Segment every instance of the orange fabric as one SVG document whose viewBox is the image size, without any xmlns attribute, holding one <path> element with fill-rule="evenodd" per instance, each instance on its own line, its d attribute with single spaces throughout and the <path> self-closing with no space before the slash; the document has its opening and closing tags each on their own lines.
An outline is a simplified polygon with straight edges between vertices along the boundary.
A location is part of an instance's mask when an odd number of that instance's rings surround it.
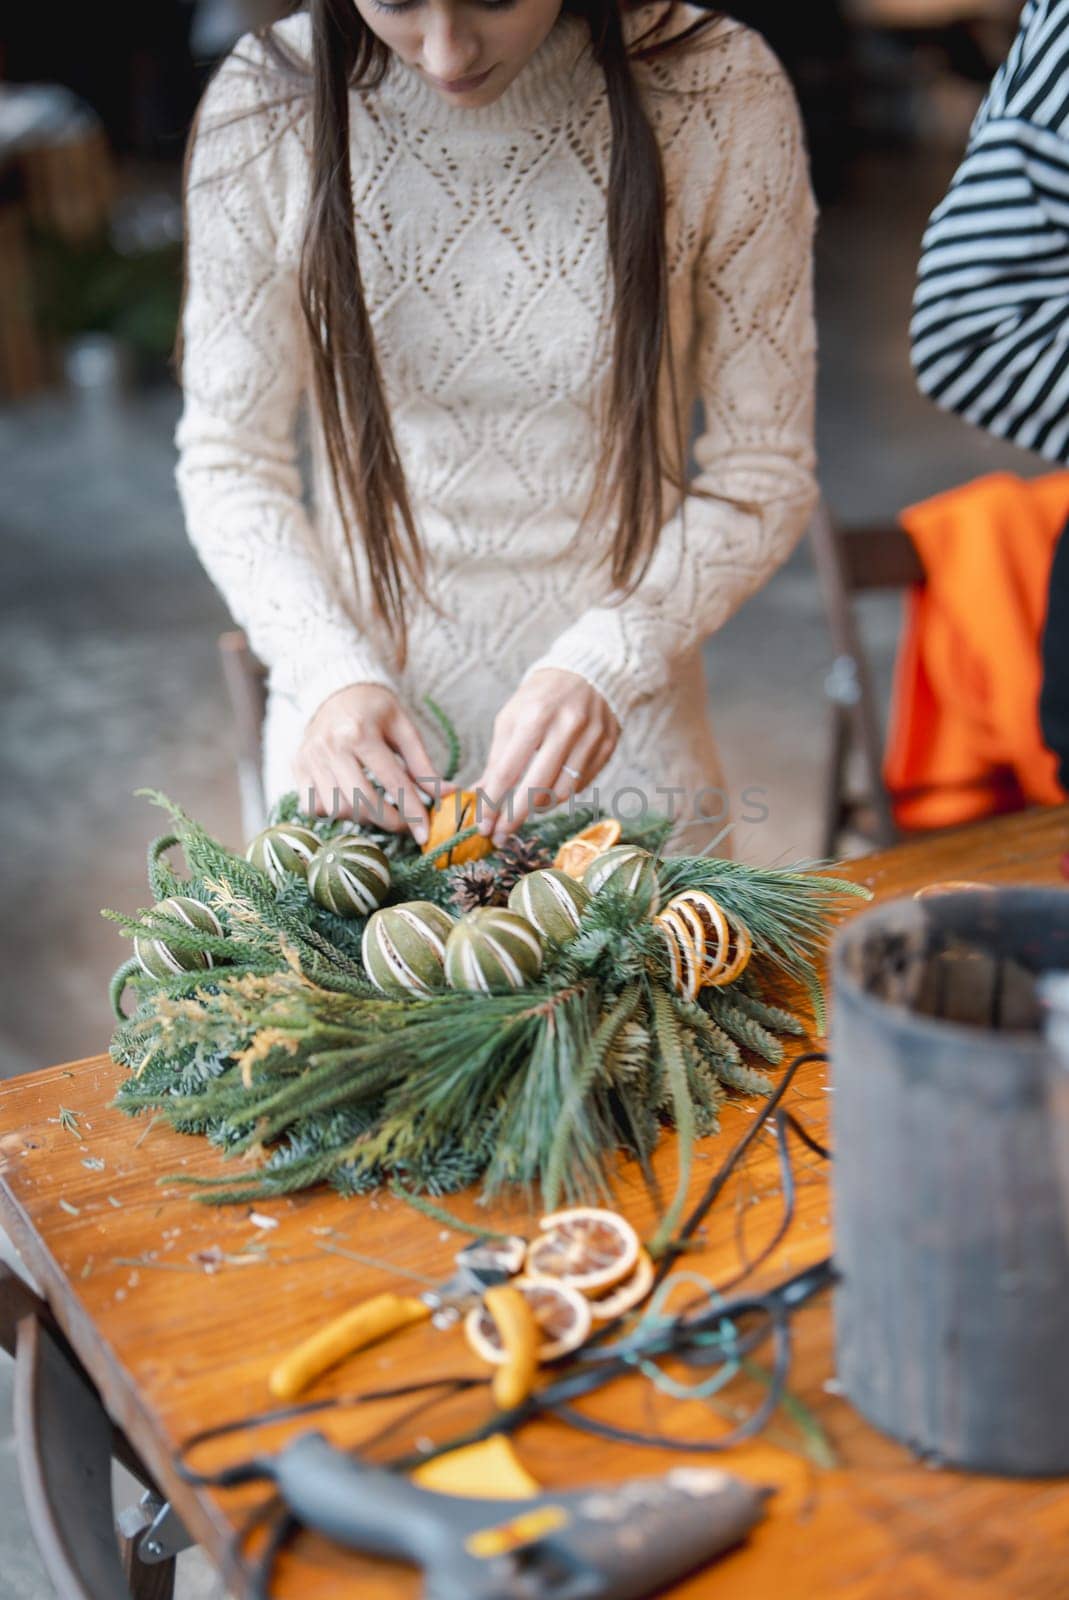
<svg viewBox="0 0 1069 1600">
<path fill-rule="evenodd" d="M 897 823 L 906 830 L 955 825 L 1030 804 L 1057 804 L 1067 797 L 1057 778 L 1057 762 L 1042 741 L 1038 710 L 1042 671 L 1040 647 L 1054 547 L 1069 513 L 1069 472 L 1059 471 L 1026 481 L 1006 472 L 987 476 L 906 509 L 899 519 L 917 548 L 927 579 L 910 592 L 897 660 L 883 772 Z"/>
</svg>

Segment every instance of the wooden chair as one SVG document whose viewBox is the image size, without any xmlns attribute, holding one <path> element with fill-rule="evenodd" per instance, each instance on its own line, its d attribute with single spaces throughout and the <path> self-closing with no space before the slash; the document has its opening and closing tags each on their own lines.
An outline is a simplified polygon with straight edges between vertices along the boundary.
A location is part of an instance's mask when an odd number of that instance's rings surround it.
<svg viewBox="0 0 1069 1600">
<path fill-rule="evenodd" d="M 906 587 L 924 580 L 924 571 L 911 540 L 900 525 L 838 528 L 822 501 L 810 526 L 810 539 L 835 654 L 824 683 L 831 709 L 830 747 L 826 773 L 820 853 L 825 858 L 834 857 L 841 833 L 848 828 L 879 847 L 887 847 L 900 839 L 883 779 L 883 724 L 876 702 L 871 671 L 865 656 L 853 600 L 856 594 Z M 864 793 L 852 796 L 847 790 L 847 765 L 854 746 L 860 751 L 864 774 Z"/>
<path fill-rule="evenodd" d="M 173 1514 L 122 1428 L 107 1415 L 94 1387 L 37 1291 L 0 1261 L 0 1347 L 14 1357 L 14 1431 L 17 1463 L 27 1518 L 46 1573 L 62 1600 L 174 1600 L 175 1555 L 193 1542 Z M 139 1507 L 129 1507 L 116 1518 L 112 1498 L 112 1460 L 120 1461 L 146 1489 Z"/>
<path fill-rule="evenodd" d="M 220 635 L 219 644 L 224 679 L 233 714 L 236 734 L 236 756 L 243 829 L 246 838 L 250 838 L 265 826 L 268 811 L 262 775 L 263 745 L 263 727 L 267 695 L 267 672 L 250 647 L 243 630 L 229 630 Z"/>
</svg>

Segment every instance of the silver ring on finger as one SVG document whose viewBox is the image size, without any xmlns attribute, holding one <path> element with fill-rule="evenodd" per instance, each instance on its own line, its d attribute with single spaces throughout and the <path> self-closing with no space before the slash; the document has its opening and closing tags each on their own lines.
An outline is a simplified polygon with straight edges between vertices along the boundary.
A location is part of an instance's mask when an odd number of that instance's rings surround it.
<svg viewBox="0 0 1069 1600">
<path fill-rule="evenodd" d="M 580 771 L 569 765 L 562 763 L 562 771 L 566 773 L 576 781 L 580 779 L 581 775 Z"/>
</svg>

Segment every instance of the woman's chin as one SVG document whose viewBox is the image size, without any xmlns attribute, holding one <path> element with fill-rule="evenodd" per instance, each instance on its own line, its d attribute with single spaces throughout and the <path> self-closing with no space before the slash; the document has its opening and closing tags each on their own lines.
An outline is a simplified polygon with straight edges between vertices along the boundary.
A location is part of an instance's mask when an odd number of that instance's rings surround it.
<svg viewBox="0 0 1069 1600">
<path fill-rule="evenodd" d="M 425 79 L 440 97 L 448 104 L 467 109 L 474 109 L 490 105 L 499 98 L 510 80 L 504 76 L 500 68 L 495 66 L 467 86 L 452 87 L 425 75 Z"/>
</svg>

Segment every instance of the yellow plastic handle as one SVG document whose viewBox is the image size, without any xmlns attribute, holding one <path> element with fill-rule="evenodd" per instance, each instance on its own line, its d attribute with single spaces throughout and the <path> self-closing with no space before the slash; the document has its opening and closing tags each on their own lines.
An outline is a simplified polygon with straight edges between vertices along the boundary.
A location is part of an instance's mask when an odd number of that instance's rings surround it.
<svg viewBox="0 0 1069 1600">
<path fill-rule="evenodd" d="M 345 1357 L 366 1347 L 394 1332 L 430 1316 L 430 1308 L 420 1299 L 384 1293 L 369 1300 L 338 1317 L 306 1340 L 277 1364 L 269 1376 L 268 1384 L 271 1394 L 284 1401 L 296 1398 L 320 1375 Z"/>
<path fill-rule="evenodd" d="M 495 1405 L 501 1410 L 509 1410 L 521 1404 L 532 1391 L 538 1366 L 537 1352 L 540 1340 L 540 1332 L 530 1304 L 521 1291 L 510 1285 L 504 1284 L 487 1289 L 483 1297 L 485 1306 L 496 1324 L 507 1360 L 495 1369 L 492 1385 L 492 1394 Z"/>
</svg>

